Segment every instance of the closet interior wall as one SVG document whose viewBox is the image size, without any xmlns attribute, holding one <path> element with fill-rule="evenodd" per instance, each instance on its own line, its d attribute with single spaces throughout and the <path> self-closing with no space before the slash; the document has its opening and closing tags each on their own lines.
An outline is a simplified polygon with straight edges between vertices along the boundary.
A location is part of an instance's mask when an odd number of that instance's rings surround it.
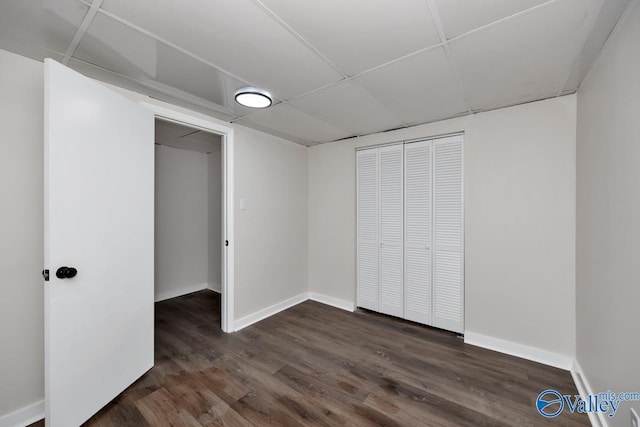
<svg viewBox="0 0 640 427">
<path fill-rule="evenodd" d="M 221 141 L 220 136 L 157 120 L 156 133 L 155 162 L 156 169 L 155 184 L 155 299 L 159 301 L 206 289 L 221 292 L 222 204 L 222 172 Z"/>
</svg>

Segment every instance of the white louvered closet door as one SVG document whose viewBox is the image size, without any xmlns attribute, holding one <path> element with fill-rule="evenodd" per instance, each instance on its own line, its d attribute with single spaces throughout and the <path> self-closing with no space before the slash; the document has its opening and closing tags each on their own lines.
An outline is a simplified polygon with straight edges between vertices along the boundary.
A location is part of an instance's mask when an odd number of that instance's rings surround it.
<svg viewBox="0 0 640 427">
<path fill-rule="evenodd" d="M 379 307 L 378 264 L 378 251 L 379 247 L 378 224 L 378 149 L 360 151 L 356 152 L 357 160 L 357 305 L 363 308 L 378 311 Z"/>
<path fill-rule="evenodd" d="M 433 326 L 457 332 L 462 333 L 464 328 L 464 279 L 463 275 L 464 257 L 464 225 L 463 188 L 463 148 L 462 135 L 433 140 L 433 188 L 434 198 L 433 205 L 434 215 L 433 300 Z"/>
<path fill-rule="evenodd" d="M 422 141 L 414 143 L 410 143 L 405 145 L 405 283 L 405 318 L 409 320 L 432 325 L 432 181 L 432 141 Z"/>
<path fill-rule="evenodd" d="M 404 208 L 403 193 L 403 144 L 379 148 L 379 236 L 380 242 L 379 265 L 379 312 L 400 317 L 404 317 L 404 285 L 403 270 L 404 262 L 403 233 L 403 214 Z"/>
</svg>

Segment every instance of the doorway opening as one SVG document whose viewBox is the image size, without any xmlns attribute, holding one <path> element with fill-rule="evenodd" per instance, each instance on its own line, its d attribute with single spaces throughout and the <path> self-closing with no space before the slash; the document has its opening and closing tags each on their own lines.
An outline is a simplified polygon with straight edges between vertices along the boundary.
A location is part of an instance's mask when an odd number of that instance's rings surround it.
<svg viewBox="0 0 640 427">
<path fill-rule="evenodd" d="M 192 283 L 191 292 L 206 288 L 210 292 L 219 291 L 219 304 L 220 326 L 223 332 L 234 332 L 234 326 L 234 130 L 224 125 L 170 108 L 144 102 L 143 106 L 154 113 L 157 131 L 159 126 L 166 137 L 162 136 L 164 143 L 156 137 L 156 167 L 159 161 L 170 164 L 170 169 L 177 166 L 169 160 L 174 157 L 183 157 L 187 158 L 200 155 L 202 161 L 206 161 L 206 176 L 202 179 L 204 164 L 200 162 L 200 185 L 206 184 L 207 190 L 199 206 L 206 205 L 206 229 L 204 219 L 199 219 L 203 229 L 200 236 L 194 239 L 200 241 L 200 252 L 206 252 L 206 277 L 201 263 L 199 277 L 206 279 L 201 284 L 194 277 L 188 282 L 179 277 L 173 280 L 174 283 L 184 282 L 183 293 L 190 293 L 186 282 Z M 158 275 L 159 271 L 171 275 L 165 271 L 167 266 L 158 266 L 161 255 L 156 257 L 156 279 L 155 300 L 171 297 L 171 285 L 167 288 Z M 171 235 L 158 228 L 156 223 L 156 239 L 159 231 L 163 239 L 171 239 Z M 169 204 L 165 213 L 172 213 L 172 196 L 161 202 Z M 189 255 L 186 251 L 176 252 L 176 256 L 184 258 Z M 168 194 L 177 194 L 176 198 L 189 197 L 178 193 L 173 189 Z M 156 220 L 160 220 L 160 227 L 167 218 L 159 218 L 156 212 Z M 171 188 L 176 182 L 163 182 Z M 197 253 L 194 257 L 202 259 L 203 253 Z M 190 264 L 188 260 L 183 262 L 183 267 Z M 202 237 L 206 242 L 206 248 L 202 243 Z"/>
<path fill-rule="evenodd" d="M 196 293 L 207 301 L 214 321 L 221 326 L 221 314 L 223 226 L 222 220 L 223 188 L 222 135 L 155 117 L 155 248 L 154 289 L 155 303 Z"/>
</svg>

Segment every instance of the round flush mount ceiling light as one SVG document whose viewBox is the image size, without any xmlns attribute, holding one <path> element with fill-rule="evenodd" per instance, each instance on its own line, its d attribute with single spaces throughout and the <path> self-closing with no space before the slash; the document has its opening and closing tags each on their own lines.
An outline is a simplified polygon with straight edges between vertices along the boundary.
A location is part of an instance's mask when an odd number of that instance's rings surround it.
<svg viewBox="0 0 640 427">
<path fill-rule="evenodd" d="M 272 105 L 272 99 L 270 94 L 266 91 L 258 88 L 252 87 L 242 87 L 235 91 L 235 100 L 240 104 L 247 107 L 254 108 L 266 108 Z"/>
</svg>

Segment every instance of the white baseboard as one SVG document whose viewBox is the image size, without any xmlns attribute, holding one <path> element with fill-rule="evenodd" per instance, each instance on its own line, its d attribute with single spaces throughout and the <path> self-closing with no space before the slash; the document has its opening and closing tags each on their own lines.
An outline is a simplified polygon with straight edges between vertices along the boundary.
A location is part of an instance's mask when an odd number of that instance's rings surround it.
<svg viewBox="0 0 640 427">
<path fill-rule="evenodd" d="M 586 401 L 588 395 L 595 395 L 593 388 L 590 385 L 578 361 L 574 359 L 571 370 L 571 374 L 577 389 L 582 399 Z M 595 413 L 591 412 L 587 412 L 588 416 L 592 426 L 597 427 L 608 427 L 608 421 L 602 412 Z"/>
<path fill-rule="evenodd" d="M 504 340 L 472 332 L 465 331 L 464 338 L 465 343 L 485 348 L 536 362 L 569 371 L 573 365 L 573 359 L 568 356 L 533 347 Z"/>
<path fill-rule="evenodd" d="M 155 302 L 158 302 L 177 297 L 182 296 L 194 292 L 209 288 L 207 283 L 202 283 L 200 284 L 190 285 L 166 291 L 160 292 L 156 292 L 155 297 Z"/>
<path fill-rule="evenodd" d="M 206 289 L 208 289 L 215 292 L 220 294 L 221 292 L 221 285 L 218 283 L 207 283 L 207 285 Z"/>
<path fill-rule="evenodd" d="M 260 321 L 264 319 L 287 309 L 307 300 L 309 294 L 305 292 L 261 310 L 244 317 L 235 320 L 234 325 L 234 331 L 238 331 L 244 328 Z"/>
<path fill-rule="evenodd" d="M 318 302 L 338 308 L 344 310 L 352 312 L 355 310 L 355 303 L 318 293 L 314 292 L 309 292 L 309 299 Z"/>
<path fill-rule="evenodd" d="M 0 416 L 0 427 L 24 427 L 29 425 L 44 418 L 45 408 L 44 399 L 10 413 L 2 416 Z"/>
</svg>

